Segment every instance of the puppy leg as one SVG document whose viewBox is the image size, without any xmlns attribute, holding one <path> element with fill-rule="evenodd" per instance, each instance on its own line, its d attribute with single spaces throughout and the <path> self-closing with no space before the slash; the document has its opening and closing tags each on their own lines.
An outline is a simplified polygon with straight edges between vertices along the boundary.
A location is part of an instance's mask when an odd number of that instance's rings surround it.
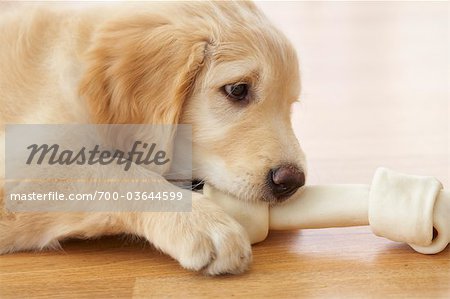
<svg viewBox="0 0 450 299">
<path fill-rule="evenodd" d="M 203 269 L 206 274 L 214 275 L 225 273 L 240 273 L 246 270 L 251 260 L 251 247 L 249 239 L 243 227 L 214 204 L 205 199 L 199 194 L 193 193 L 192 204 L 192 212 L 142 212 L 137 213 L 127 212 L 108 213 L 102 212 L 80 213 L 16 213 L 0 220 L 0 254 L 17 251 L 28 250 L 40 250 L 46 248 L 59 248 L 59 241 L 69 237 L 88 238 L 109 234 L 130 233 L 144 237 L 156 247 L 179 261 L 181 265 L 187 269 L 198 271 Z"/>
<path fill-rule="evenodd" d="M 128 228 L 133 233 L 144 237 L 161 250 L 179 261 L 183 267 L 193 270 L 204 270 L 205 274 L 213 275 L 227 273 L 237 274 L 246 270 L 251 262 L 251 245 L 247 234 L 242 226 L 217 206 L 204 198 L 199 194 L 193 193 L 192 204 L 192 212 L 164 213 L 137 213 Z"/>
<path fill-rule="evenodd" d="M 124 232 L 124 224 L 120 222 L 118 217 L 111 213 L 103 213 L 99 212 L 89 213 L 34 213 L 27 212 L 25 213 L 16 213 L 5 216 L 0 219 L 0 254 L 3 254 L 17 251 L 51 249 L 59 248 L 59 241 L 69 237 L 89 238 L 109 234 L 118 234 Z"/>
</svg>

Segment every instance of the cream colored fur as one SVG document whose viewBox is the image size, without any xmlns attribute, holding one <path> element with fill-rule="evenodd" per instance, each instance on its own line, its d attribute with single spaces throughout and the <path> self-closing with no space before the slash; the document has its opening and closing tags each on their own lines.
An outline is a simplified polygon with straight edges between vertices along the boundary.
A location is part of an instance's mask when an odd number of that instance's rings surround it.
<svg viewBox="0 0 450 299">
<path fill-rule="evenodd" d="M 0 4 L 0 85 L 1 95 L 0 118 L 3 129 L 6 123 L 45 124 L 72 123 L 159 123 L 166 124 L 189 123 L 193 127 L 194 176 L 205 180 L 210 184 L 243 200 L 272 200 L 266 189 L 265 181 L 268 171 L 281 163 L 293 163 L 304 169 L 304 157 L 289 122 L 291 105 L 299 96 L 299 74 L 296 53 L 290 44 L 250 2 L 183 2 L 179 3 L 99 4 Z M 179 261 L 183 267 L 211 274 L 238 273 L 246 270 L 251 260 L 251 249 L 248 237 L 241 226 L 214 204 L 205 200 L 201 194 L 193 193 L 192 213 L 9 213 L 3 209 L 0 221 L 0 253 L 56 247 L 59 240 L 70 237 L 90 238 L 106 234 L 128 233 L 144 237 L 156 247 Z M 251 102 L 244 107 L 231 103 L 220 90 L 223 85 L 244 82 L 252 86 Z M 4 176 L 4 129 L 1 134 L 1 168 Z"/>
</svg>

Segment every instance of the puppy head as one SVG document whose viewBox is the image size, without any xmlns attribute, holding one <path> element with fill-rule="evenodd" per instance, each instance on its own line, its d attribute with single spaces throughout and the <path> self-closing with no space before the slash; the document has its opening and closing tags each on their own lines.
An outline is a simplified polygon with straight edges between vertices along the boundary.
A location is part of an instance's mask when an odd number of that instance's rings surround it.
<svg viewBox="0 0 450 299">
<path fill-rule="evenodd" d="M 286 199 L 305 183 L 305 158 L 291 127 L 290 116 L 292 104 L 299 98 L 300 86 L 298 63 L 295 51 L 287 39 L 268 22 L 265 17 L 252 6 L 247 4 L 234 3 L 226 5 L 211 23 L 213 28 L 211 42 L 208 47 L 204 66 L 198 75 L 191 95 L 187 101 L 182 116 L 182 121 L 193 125 L 194 153 L 194 175 L 222 190 L 243 199 L 276 202 Z"/>
<path fill-rule="evenodd" d="M 81 92 L 88 101 L 96 122 L 105 123 L 185 123 L 193 125 L 193 176 L 211 184 L 242 199 L 275 202 L 286 199 L 304 184 L 306 170 L 304 157 L 290 123 L 291 105 L 298 99 L 300 90 L 298 63 L 295 51 L 286 38 L 269 23 L 253 4 L 246 2 L 187 2 L 180 4 L 165 4 L 157 9 L 158 15 L 141 14 L 109 25 L 101 30 L 90 52 L 87 74 L 82 82 Z"/>
</svg>

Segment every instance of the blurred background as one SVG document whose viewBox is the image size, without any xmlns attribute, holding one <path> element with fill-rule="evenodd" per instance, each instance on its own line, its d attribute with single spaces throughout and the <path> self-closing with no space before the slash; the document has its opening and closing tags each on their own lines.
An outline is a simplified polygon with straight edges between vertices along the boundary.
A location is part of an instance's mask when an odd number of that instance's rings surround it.
<svg viewBox="0 0 450 299">
<path fill-rule="evenodd" d="M 291 39 L 299 54 L 302 77 L 302 89 L 301 100 L 294 108 L 293 119 L 294 129 L 307 156 L 309 175 L 308 184 L 347 183 L 370 183 L 376 166 L 384 166 L 406 173 L 436 176 L 448 189 L 450 185 L 449 31 L 449 2 L 409 2 L 257 2 L 259 6 L 278 27 Z"/>
</svg>

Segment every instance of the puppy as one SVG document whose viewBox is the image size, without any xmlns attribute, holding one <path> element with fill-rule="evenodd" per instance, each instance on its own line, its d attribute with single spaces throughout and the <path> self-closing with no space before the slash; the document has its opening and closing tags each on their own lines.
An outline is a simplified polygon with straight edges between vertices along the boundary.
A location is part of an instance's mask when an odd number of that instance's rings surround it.
<svg viewBox="0 0 450 299">
<path fill-rule="evenodd" d="M 304 155 L 293 132 L 290 121 L 291 106 L 298 99 L 300 90 L 298 63 L 295 50 L 283 34 L 273 27 L 252 2 L 183 2 L 173 3 L 104 4 L 100 8 L 93 4 L 0 4 L 0 84 L 1 96 L 0 117 L 3 128 L 1 142 L 4 150 L 4 123 L 38 124 L 90 123 L 99 124 L 188 124 L 192 125 L 193 177 L 244 200 L 276 203 L 287 199 L 305 184 L 305 166 Z M 59 240 L 71 237 L 89 238 L 106 234 L 130 233 L 145 238 L 157 248 L 179 261 L 183 267 L 212 275 L 226 273 L 241 273 L 247 269 L 251 260 L 251 245 L 242 227 L 213 203 L 206 201 L 200 193 L 192 192 L 192 213 L 163 212 L 81 213 L 12 213 L 3 208 L 0 220 L 0 253 L 57 247 Z M 3 179 L 5 158 L 3 149 L 0 160 Z"/>
</svg>

